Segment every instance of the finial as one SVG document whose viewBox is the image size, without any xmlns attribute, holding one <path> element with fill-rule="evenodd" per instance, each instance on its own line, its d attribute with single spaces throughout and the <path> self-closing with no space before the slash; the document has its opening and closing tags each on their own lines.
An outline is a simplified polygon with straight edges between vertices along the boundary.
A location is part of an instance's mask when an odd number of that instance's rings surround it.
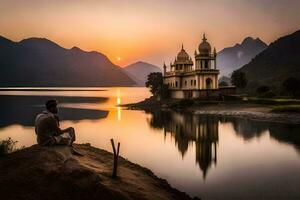
<svg viewBox="0 0 300 200">
<path fill-rule="evenodd" d="M 216 48 L 214 46 L 214 54 L 216 54 Z"/>
<path fill-rule="evenodd" d="M 197 50 L 195 50 L 194 54 L 197 55 Z"/>
<path fill-rule="evenodd" d="M 165 60 L 163 65 L 164 69 L 166 67 Z"/>
<path fill-rule="evenodd" d="M 184 50 L 183 43 L 182 44 L 182 50 Z"/>
<path fill-rule="evenodd" d="M 203 41 L 206 41 L 206 39 L 207 41 L 206 36 L 204 31 L 203 37 Z"/>
</svg>

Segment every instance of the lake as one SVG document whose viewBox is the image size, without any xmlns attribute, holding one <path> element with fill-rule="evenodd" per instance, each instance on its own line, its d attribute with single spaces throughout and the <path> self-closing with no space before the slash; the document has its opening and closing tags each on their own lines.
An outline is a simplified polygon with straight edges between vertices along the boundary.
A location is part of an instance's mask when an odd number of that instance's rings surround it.
<svg viewBox="0 0 300 200">
<path fill-rule="evenodd" d="M 76 129 L 77 143 L 90 143 L 94 146 L 112 151 L 110 141 L 111 137 L 117 142 L 121 143 L 120 155 L 134 162 L 151 169 L 156 175 L 167 180 L 172 186 L 193 196 L 198 196 L 204 199 L 300 199 L 300 125 L 296 125 L 255 121 L 242 118 L 199 115 L 194 115 L 186 113 L 157 111 L 153 113 L 146 113 L 142 111 L 121 109 L 120 105 L 140 101 L 150 96 L 148 89 L 144 88 L 131 88 L 122 87 L 118 88 L 62 88 L 26 88 L 22 91 L 12 88 L 0 91 L 0 139 L 11 138 L 18 141 L 18 146 L 29 146 L 36 143 L 36 137 L 34 131 L 34 121 L 35 115 L 44 109 L 44 103 L 47 99 L 56 98 L 60 103 L 61 128 L 72 126 Z"/>
</svg>

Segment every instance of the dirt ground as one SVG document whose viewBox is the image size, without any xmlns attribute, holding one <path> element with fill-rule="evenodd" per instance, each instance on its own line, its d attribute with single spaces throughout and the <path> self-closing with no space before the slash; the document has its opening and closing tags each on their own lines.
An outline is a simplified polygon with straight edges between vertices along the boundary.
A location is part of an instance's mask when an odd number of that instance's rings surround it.
<svg viewBox="0 0 300 200">
<path fill-rule="evenodd" d="M 48 200 L 52 199 L 59 200 L 84 200 L 103 199 L 107 200 L 130 199 L 159 199 L 163 200 L 176 199 L 191 199 L 188 195 L 173 188 L 164 180 L 157 177 L 149 170 L 119 157 L 118 178 L 111 178 L 113 162 L 113 154 L 103 150 L 95 148 L 89 145 L 75 145 L 76 148 L 85 155 L 83 156 L 76 156 L 71 153 L 70 148 L 65 146 L 47 147 L 42 147 L 38 145 L 34 145 L 30 147 L 23 149 L 0 158 L 0 195 L 1 199 L 25 200 Z"/>
</svg>

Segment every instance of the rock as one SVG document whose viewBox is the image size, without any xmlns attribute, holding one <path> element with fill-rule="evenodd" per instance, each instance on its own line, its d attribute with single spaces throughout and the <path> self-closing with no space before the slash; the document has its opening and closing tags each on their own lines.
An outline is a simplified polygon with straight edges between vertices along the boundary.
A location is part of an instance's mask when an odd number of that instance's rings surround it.
<svg viewBox="0 0 300 200">
<path fill-rule="evenodd" d="M 119 158 L 118 177 L 115 179 L 111 178 L 111 174 L 113 159 L 113 154 L 86 144 L 87 145 L 75 145 L 76 149 L 84 153 L 85 156 L 73 156 L 68 146 L 43 147 L 36 145 L 23 149 L 0 158 L 0 198 L 8 200 L 12 199 L 41 200 L 48 200 L 52 199 L 59 200 L 95 200 L 103 199 L 107 200 L 144 199 L 191 199 L 188 195 L 173 188 L 164 180 L 157 177 L 149 170 L 126 160 L 121 157 Z"/>
</svg>

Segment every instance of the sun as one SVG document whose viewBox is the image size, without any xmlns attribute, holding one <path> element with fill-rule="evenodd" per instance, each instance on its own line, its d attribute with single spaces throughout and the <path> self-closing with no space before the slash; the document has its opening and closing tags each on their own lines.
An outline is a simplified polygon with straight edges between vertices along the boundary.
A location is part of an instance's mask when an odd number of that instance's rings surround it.
<svg viewBox="0 0 300 200">
<path fill-rule="evenodd" d="M 117 61 L 121 61 L 121 57 L 117 57 Z"/>
</svg>

